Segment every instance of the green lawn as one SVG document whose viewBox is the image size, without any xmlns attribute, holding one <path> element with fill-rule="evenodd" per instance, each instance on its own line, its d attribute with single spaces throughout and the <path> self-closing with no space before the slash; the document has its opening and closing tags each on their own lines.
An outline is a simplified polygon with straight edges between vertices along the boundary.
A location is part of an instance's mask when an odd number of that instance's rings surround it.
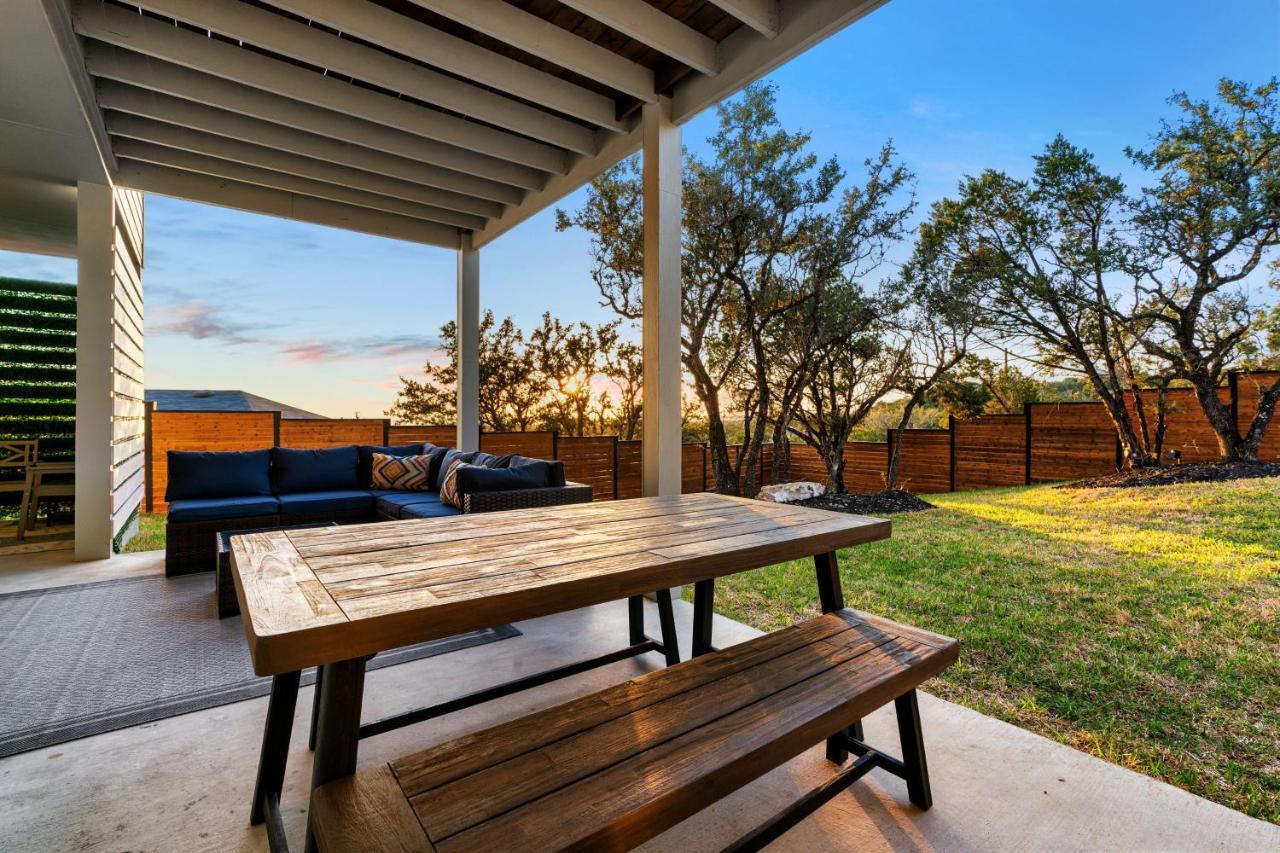
<svg viewBox="0 0 1280 853">
<path fill-rule="evenodd" d="M 1269 821 L 1280 823 L 1280 479 L 1125 490 L 1065 490 L 1046 487 L 1003 489 L 931 496 L 939 510 L 896 516 L 892 540 L 840 552 L 841 573 L 848 605 L 963 639 L 959 663 L 927 687 L 931 692 Z M 718 582 L 717 611 L 762 629 L 775 629 L 818 609 L 810 561 L 783 564 Z"/>
</svg>

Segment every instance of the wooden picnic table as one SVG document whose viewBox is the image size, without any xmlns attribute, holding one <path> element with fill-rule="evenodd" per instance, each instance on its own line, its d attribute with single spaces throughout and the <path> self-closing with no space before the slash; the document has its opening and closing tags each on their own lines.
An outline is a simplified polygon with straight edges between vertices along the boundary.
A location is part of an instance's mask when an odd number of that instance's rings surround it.
<svg viewBox="0 0 1280 853">
<path fill-rule="evenodd" d="M 380 652 L 465 632 L 627 598 L 670 587 L 695 583 L 695 655 L 710 648 L 710 583 L 714 578 L 799 558 L 817 559 L 819 585 L 840 589 L 834 550 L 889 537 L 889 521 L 706 493 L 242 536 L 232 540 L 232 566 L 248 644 L 256 673 L 292 681 L 294 695 L 300 669 L 321 666 L 312 787 L 355 773 L 366 659 Z M 273 689 L 254 815 L 261 819 L 261 796 L 278 796 L 293 711 L 292 701 L 277 709 Z M 267 749 L 273 737 L 273 716 L 286 743 Z"/>
</svg>

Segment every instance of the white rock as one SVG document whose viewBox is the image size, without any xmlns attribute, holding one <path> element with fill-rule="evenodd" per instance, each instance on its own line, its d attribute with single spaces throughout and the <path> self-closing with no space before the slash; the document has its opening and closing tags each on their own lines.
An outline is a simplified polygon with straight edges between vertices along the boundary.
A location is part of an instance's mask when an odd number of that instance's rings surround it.
<svg viewBox="0 0 1280 853">
<path fill-rule="evenodd" d="M 776 484 L 763 487 L 757 496 L 759 500 L 781 503 L 792 503 L 819 496 L 825 493 L 825 487 L 819 483 L 806 481 Z"/>
</svg>

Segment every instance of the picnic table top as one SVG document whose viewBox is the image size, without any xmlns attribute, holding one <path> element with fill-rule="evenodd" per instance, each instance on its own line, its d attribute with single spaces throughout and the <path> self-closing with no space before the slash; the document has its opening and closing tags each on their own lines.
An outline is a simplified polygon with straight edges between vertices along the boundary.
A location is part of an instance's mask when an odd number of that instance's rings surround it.
<svg viewBox="0 0 1280 853">
<path fill-rule="evenodd" d="M 707 493 L 684 495 L 237 536 L 232 541 L 233 574 L 255 672 L 268 675 L 364 656 L 428 640 L 642 594 L 890 537 L 890 521 Z"/>
</svg>

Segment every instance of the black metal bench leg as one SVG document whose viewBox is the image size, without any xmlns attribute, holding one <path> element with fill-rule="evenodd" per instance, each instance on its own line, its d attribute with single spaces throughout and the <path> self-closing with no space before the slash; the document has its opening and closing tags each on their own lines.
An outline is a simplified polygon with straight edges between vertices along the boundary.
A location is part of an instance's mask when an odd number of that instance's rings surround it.
<svg viewBox="0 0 1280 853">
<path fill-rule="evenodd" d="M 293 671 L 274 676 L 268 706 L 250 819 L 251 825 L 261 825 L 267 818 L 269 798 L 278 806 L 284 779 L 301 672 Z"/>
<path fill-rule="evenodd" d="M 646 639 L 643 610 L 643 599 L 639 596 L 633 596 L 628 599 L 629 644 L 634 646 L 643 643 Z"/>
<path fill-rule="evenodd" d="M 320 704 L 319 699 L 321 691 L 324 668 L 325 667 L 321 666 L 316 668 L 316 675 L 313 692 L 313 697 L 308 740 L 308 750 L 314 752 L 316 744 L 316 737 Z"/>
<path fill-rule="evenodd" d="M 675 626 L 671 592 L 669 587 L 656 591 L 655 596 L 660 618 L 661 634 L 661 639 L 667 666 L 678 664 L 680 660 L 678 637 Z"/>
<path fill-rule="evenodd" d="M 713 630 L 714 598 L 715 583 L 714 578 L 695 582 L 693 628 L 692 657 L 698 657 L 714 650 L 712 634 Z"/>
<path fill-rule="evenodd" d="M 929 809 L 932 804 L 932 799 L 918 707 L 916 691 L 912 690 L 895 700 L 895 705 L 909 800 L 921 809 Z"/>
</svg>

